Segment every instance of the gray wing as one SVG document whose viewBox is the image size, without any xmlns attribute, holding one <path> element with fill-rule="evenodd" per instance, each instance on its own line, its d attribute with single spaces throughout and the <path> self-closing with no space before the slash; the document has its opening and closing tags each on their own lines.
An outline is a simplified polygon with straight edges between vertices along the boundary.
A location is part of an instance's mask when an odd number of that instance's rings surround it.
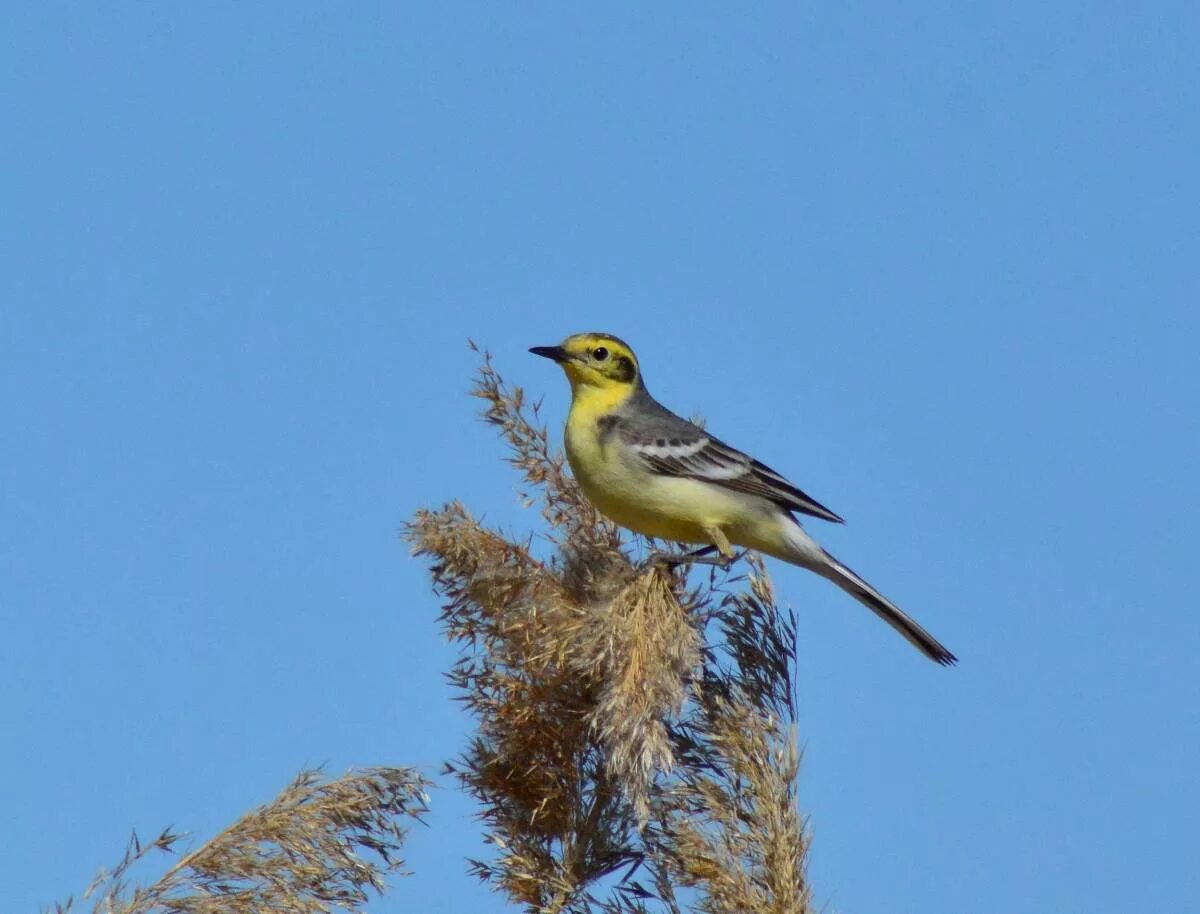
<svg viewBox="0 0 1200 914">
<path fill-rule="evenodd" d="M 654 410 L 648 415 L 645 403 L 637 419 L 628 414 L 616 422 L 613 429 L 653 472 L 668 476 L 695 479 L 768 499 L 784 508 L 837 523 L 844 523 L 843 518 L 813 499 L 773 469 L 726 444 L 696 425 L 680 418 L 652 400 Z"/>
</svg>

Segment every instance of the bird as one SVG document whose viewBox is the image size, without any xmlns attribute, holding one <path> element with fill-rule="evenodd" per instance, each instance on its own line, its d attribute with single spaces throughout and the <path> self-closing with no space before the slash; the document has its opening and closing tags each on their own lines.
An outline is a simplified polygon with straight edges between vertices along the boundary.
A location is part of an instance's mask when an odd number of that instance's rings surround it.
<svg viewBox="0 0 1200 914">
<path fill-rule="evenodd" d="M 558 363 L 569 381 L 572 396 L 564 437 L 566 455 L 573 474 L 586 497 L 604 515 L 621 526 L 648 537 L 703 546 L 683 559 L 701 561 L 700 556 L 715 549 L 726 567 L 735 559 L 734 545 L 757 551 L 815 573 L 837 585 L 884 620 L 931 660 L 948 667 L 958 659 L 930 633 L 854 571 L 819 545 L 802 526 L 796 514 L 844 524 L 843 518 L 804 492 L 781 474 L 663 406 L 648 392 L 637 356 L 628 344 L 610 333 L 586 332 L 568 336 L 560 345 L 531 347 L 530 352 Z"/>
</svg>

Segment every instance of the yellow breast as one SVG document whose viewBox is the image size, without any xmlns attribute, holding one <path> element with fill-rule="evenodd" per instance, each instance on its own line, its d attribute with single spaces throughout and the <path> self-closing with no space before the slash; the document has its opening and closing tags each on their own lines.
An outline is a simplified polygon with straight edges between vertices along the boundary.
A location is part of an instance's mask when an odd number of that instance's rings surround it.
<svg viewBox="0 0 1200 914">
<path fill-rule="evenodd" d="M 688 543 L 707 543 L 710 539 L 704 531 L 705 524 L 724 526 L 738 521 L 741 506 L 732 495 L 703 482 L 661 476 L 650 471 L 611 434 L 605 435 L 601 424 L 585 412 L 573 408 L 567 424 L 565 439 L 567 457 L 575 477 L 587 497 L 603 514 L 622 526 L 647 536 Z"/>
</svg>

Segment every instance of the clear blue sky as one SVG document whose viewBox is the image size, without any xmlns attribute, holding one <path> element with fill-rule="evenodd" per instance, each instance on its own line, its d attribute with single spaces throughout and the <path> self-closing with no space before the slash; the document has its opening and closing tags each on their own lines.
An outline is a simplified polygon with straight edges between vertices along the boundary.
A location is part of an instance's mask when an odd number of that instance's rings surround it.
<svg viewBox="0 0 1200 914">
<path fill-rule="evenodd" d="M 6 4 L 0 34 L 3 134 L 0 150 L 0 803 L 5 813 L 0 868 L 6 910 L 24 911 L 82 888 L 129 834 L 173 825 L 205 835 L 275 792 L 301 765 L 437 764 L 458 750 L 469 727 L 440 677 L 453 656 L 439 635 L 425 569 L 398 544 L 397 527 L 417 508 L 455 498 L 517 531 L 534 528 L 491 432 L 473 418 L 466 336 L 490 346 L 503 373 L 545 398 L 556 425 L 567 401 L 560 373 L 524 351 L 582 329 L 610 329 L 635 343 L 656 396 L 784 471 L 850 521 L 844 529 L 813 523 L 827 545 L 913 613 L 962 657 L 960 668 L 939 670 L 832 586 L 776 565 L 779 592 L 801 612 L 803 803 L 813 820 L 815 893 L 836 913 L 1196 911 L 1200 758 L 1197 595 L 1200 285 L 1200 16 L 1194 3 L 989 3 L 612 5 L 589 13 L 567 4 Z M 377 911 L 492 912 L 504 907 L 464 873 L 463 855 L 478 852 L 469 803 L 447 787 L 409 846 L 415 871 Z"/>
</svg>

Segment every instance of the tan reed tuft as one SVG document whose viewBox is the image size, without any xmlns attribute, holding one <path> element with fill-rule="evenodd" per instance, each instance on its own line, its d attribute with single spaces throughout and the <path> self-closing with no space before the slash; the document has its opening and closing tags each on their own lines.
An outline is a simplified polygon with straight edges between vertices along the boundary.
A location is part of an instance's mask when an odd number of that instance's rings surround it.
<svg viewBox="0 0 1200 914">
<path fill-rule="evenodd" d="M 173 853 L 183 836 L 167 831 L 145 844 L 134 834 L 122 859 L 110 871 L 102 872 L 85 894 L 95 914 L 318 914 L 335 908 L 347 912 L 362 911 L 371 891 L 383 892 L 385 875 L 401 873 L 405 861 L 398 855 L 406 833 L 405 819 L 418 819 L 427 810 L 426 781 L 410 768 L 377 768 L 349 773 L 333 780 L 322 779 L 317 771 L 305 770 L 271 802 L 241 817 L 221 833 L 178 859 L 161 877 L 146 886 L 130 887 L 131 871 L 156 851 Z M 58 914 L 73 910 L 72 900 L 50 909 Z"/>
<path fill-rule="evenodd" d="M 808 837 L 796 806 L 795 785 L 798 763 L 793 722 L 794 622 L 777 608 L 762 564 L 752 561 L 749 580 L 711 573 L 693 587 L 685 573 L 629 558 L 642 545 L 595 512 L 574 483 L 539 418 L 539 404 L 528 404 L 522 390 L 506 386 L 485 352 L 473 394 L 485 400 L 484 418 L 496 427 L 525 483 L 524 501 L 539 505 L 550 530 L 543 544 L 513 539 L 482 525 L 459 503 L 417 513 L 404 532 L 416 552 L 429 560 L 435 590 L 443 597 L 442 626 L 463 651 L 449 679 L 479 725 L 471 745 L 447 768 L 479 802 L 493 857 L 472 862 L 472 871 L 532 913 L 660 910 L 809 912 L 811 899 L 803 871 Z"/>
<path fill-rule="evenodd" d="M 804 870 L 809 838 L 796 803 L 795 619 L 778 607 L 762 563 L 751 557 L 748 576 L 691 573 L 630 559 L 646 542 L 627 538 L 585 500 L 520 389 L 506 387 L 485 352 L 474 390 L 524 480 L 526 504 L 538 504 L 549 529 L 544 541 L 513 539 L 483 525 L 458 502 L 417 513 L 403 531 L 415 552 L 428 560 L 435 589 L 443 600 L 439 624 L 461 651 L 448 679 L 478 724 L 474 737 L 447 769 L 477 801 L 492 855 L 469 868 L 531 914 L 680 914 L 685 910 L 715 914 L 812 914 L 812 901 Z M 131 888 L 131 874 L 154 850 L 173 851 L 180 837 L 167 831 L 146 845 L 134 838 L 119 865 L 98 879 L 90 893 L 95 914 L 310 914 L 338 910 L 356 913 L 389 874 L 399 872 L 406 821 L 426 812 L 425 780 L 409 768 L 378 768 L 327 781 L 308 770 L 276 798 L 182 858 L 148 887 Z"/>
</svg>

